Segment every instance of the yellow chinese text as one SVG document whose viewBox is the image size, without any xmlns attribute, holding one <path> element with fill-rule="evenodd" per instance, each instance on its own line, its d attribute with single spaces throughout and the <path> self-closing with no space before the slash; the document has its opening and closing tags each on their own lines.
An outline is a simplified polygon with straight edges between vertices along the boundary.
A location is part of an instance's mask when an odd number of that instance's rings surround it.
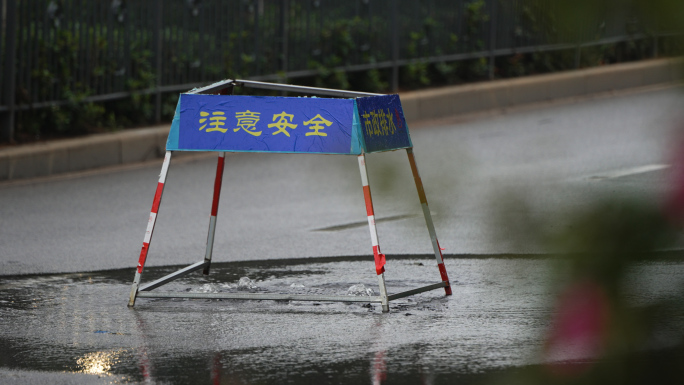
<svg viewBox="0 0 684 385">
<path fill-rule="evenodd" d="M 315 132 L 306 132 L 305 136 L 317 135 L 318 136 L 327 136 L 327 133 L 319 132 L 325 128 L 322 124 L 329 127 L 333 123 L 323 118 L 318 114 L 313 118 L 307 121 L 303 122 L 304 125 L 313 125 L 309 129 Z"/>
<path fill-rule="evenodd" d="M 251 135 L 256 136 L 260 136 L 262 132 L 260 131 L 256 131 L 256 125 L 260 118 L 259 115 L 261 114 L 258 112 L 252 112 L 248 110 L 244 112 L 236 112 L 235 115 L 238 121 L 237 125 L 238 127 L 233 129 L 235 133 L 241 129 Z"/>
<path fill-rule="evenodd" d="M 216 111 L 211 113 L 212 117 L 208 118 L 211 115 L 209 113 L 204 111 L 200 111 L 200 117 L 199 122 L 200 124 L 204 123 L 200 128 L 198 129 L 201 131 L 209 125 L 210 127 L 205 132 L 219 131 L 223 133 L 227 133 L 227 129 L 222 128 L 225 124 L 226 117 L 224 112 Z M 205 123 L 205 121 L 209 120 L 209 123 Z"/>
<path fill-rule="evenodd" d="M 275 123 L 268 124 L 268 127 L 271 128 L 276 127 L 278 130 L 272 133 L 273 136 L 279 133 L 283 133 L 290 138 L 290 134 L 286 129 L 294 129 L 299 125 L 295 124 L 291 124 L 292 120 L 293 120 L 294 116 L 293 114 L 287 114 L 284 110 L 282 113 L 273 115 L 273 120 Z"/>
<path fill-rule="evenodd" d="M 367 136 L 371 137 L 374 136 L 383 136 L 394 135 L 396 132 L 396 125 L 395 127 L 393 116 L 389 109 L 384 110 L 380 109 L 378 110 L 373 110 L 368 112 L 364 112 L 361 116 L 363 119 L 363 123 Z"/>
</svg>

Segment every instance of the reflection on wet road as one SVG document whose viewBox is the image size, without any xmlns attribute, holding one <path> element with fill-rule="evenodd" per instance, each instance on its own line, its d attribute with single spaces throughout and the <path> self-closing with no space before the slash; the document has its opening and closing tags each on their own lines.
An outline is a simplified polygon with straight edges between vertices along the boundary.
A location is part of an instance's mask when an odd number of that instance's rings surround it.
<svg viewBox="0 0 684 385">
<path fill-rule="evenodd" d="M 446 258 L 446 262 L 455 279 L 451 298 L 437 290 L 391 302 L 391 314 L 382 314 L 379 307 L 361 304 L 271 301 L 140 299 L 133 310 L 126 307 L 132 271 L 124 270 L 0 279 L 0 373 L 6 370 L 81 373 L 100 376 L 99 381 L 118 383 L 207 383 L 226 384 L 261 383 L 420 383 L 424 384 L 480 382 L 486 376 L 499 371 L 539 363 L 538 353 L 549 320 L 551 259 L 500 256 L 496 258 Z M 168 289 L 213 292 L 247 290 L 262 292 L 345 295 L 355 283 L 376 288 L 372 261 L 353 258 L 325 260 L 301 260 L 215 264 L 208 279 L 196 273 L 170 284 Z M 439 275 L 432 258 L 413 257 L 388 260 L 387 284 L 390 294 L 439 281 Z M 667 294 L 668 282 L 680 285 L 684 272 L 684 262 L 660 261 L 638 267 L 636 284 L 645 290 L 635 290 L 633 298 L 640 304 Z M 151 280 L 174 271 L 176 267 L 148 268 L 145 279 Z M 241 277 L 250 277 L 252 285 L 237 286 Z"/>
</svg>

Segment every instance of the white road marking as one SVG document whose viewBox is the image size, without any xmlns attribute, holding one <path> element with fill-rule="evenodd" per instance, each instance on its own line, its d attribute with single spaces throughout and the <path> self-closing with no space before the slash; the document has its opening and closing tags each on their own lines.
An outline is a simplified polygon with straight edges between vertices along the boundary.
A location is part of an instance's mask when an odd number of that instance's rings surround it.
<svg viewBox="0 0 684 385">
<path fill-rule="evenodd" d="M 640 174 L 648 172 L 655 171 L 663 169 L 670 167 L 670 165 L 660 164 L 653 164 L 642 166 L 629 168 L 625 169 L 617 170 L 599 175 L 592 176 L 590 179 L 611 179 L 634 175 Z"/>
</svg>

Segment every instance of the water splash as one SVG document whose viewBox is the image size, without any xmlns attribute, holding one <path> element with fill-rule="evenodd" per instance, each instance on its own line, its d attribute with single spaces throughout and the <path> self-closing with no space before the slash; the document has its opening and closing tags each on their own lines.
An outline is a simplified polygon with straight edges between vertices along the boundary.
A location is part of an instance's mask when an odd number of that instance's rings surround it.
<svg viewBox="0 0 684 385">
<path fill-rule="evenodd" d="M 347 295 L 352 296 L 373 296 L 374 292 L 372 288 L 368 287 L 367 287 L 363 284 L 355 284 L 350 287 L 347 291 Z"/>
<path fill-rule="evenodd" d="M 243 291 L 249 291 L 254 290 L 258 288 L 255 281 L 247 277 L 241 277 L 238 282 L 237 289 Z"/>
<path fill-rule="evenodd" d="M 220 286 L 216 284 L 209 283 L 201 286 L 195 289 L 192 289 L 191 292 L 198 293 L 218 293 L 222 290 L 220 290 Z"/>
</svg>

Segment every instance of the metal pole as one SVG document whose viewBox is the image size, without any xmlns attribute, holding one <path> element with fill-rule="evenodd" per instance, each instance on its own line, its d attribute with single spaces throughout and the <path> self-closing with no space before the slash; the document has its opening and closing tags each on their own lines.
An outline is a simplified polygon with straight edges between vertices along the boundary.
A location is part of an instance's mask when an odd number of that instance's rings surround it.
<svg viewBox="0 0 684 385">
<path fill-rule="evenodd" d="M 388 297 L 384 277 L 384 273 L 385 255 L 380 252 L 377 231 L 374 214 L 366 165 L 365 154 L 362 153 L 358 158 L 366 208 L 374 256 L 376 268 L 376 272 L 378 276 L 379 286 L 382 308 L 382 312 L 389 312 Z"/>
<path fill-rule="evenodd" d="M 2 101 L 8 108 L 6 112 L 0 114 L 0 138 L 11 142 L 14 138 L 15 114 L 15 98 L 16 76 L 16 45 L 17 9 L 16 0 L 5 0 L 5 41 L 3 55 L 5 59 L 3 70 L 3 81 L 2 83 L 4 90 Z"/>
<path fill-rule="evenodd" d="M 212 256 L 218 208 L 224 170 L 225 156 L 225 152 L 220 152 L 218 158 L 213 197 L 210 220 L 205 255 L 205 264 L 203 272 L 204 275 L 208 275 L 209 273 Z"/>
<path fill-rule="evenodd" d="M 180 298 L 203 299 L 224 299 L 247 300 L 307 301 L 345 302 L 368 303 L 383 303 L 383 298 L 376 296 L 322 295 L 287 294 L 269 293 L 241 293 L 229 292 L 211 293 L 173 292 L 143 291 L 138 292 L 138 298 Z"/>
<path fill-rule="evenodd" d="M 138 288 L 140 283 L 141 277 L 148 253 L 150 244 L 156 221 L 159 208 L 161 201 L 166 179 L 168 172 L 171 156 L 171 151 L 167 151 L 163 163 L 151 210 L 145 235 L 133 284 L 131 290 L 128 306 L 133 308 L 138 292 Z"/>
<path fill-rule="evenodd" d="M 658 26 L 658 22 L 657 17 L 654 21 L 653 45 L 653 57 L 656 58 L 658 57 L 658 37 L 659 33 Z"/>
<path fill-rule="evenodd" d="M 582 37 L 583 25 L 582 20 L 578 20 L 578 27 L 576 33 L 575 31 L 576 36 L 576 40 L 575 61 L 575 69 L 579 69 L 580 68 L 581 56 L 581 47 Z"/>
<path fill-rule="evenodd" d="M 253 56 L 256 67 L 254 71 L 246 70 L 245 73 L 248 73 L 250 76 L 259 75 L 261 74 L 261 66 L 260 49 L 259 42 L 260 44 L 259 34 L 260 30 L 259 27 L 259 23 L 261 15 L 261 6 L 263 5 L 260 0 L 254 0 L 255 9 L 254 14 L 254 45 Z"/>
<path fill-rule="evenodd" d="M 156 74 L 155 85 L 155 120 L 158 124 L 161 120 L 161 89 L 160 89 L 162 82 L 162 60 L 163 38 L 163 0 L 157 0 L 156 3 L 155 28 L 155 70 Z"/>
<path fill-rule="evenodd" d="M 282 52 L 281 63 L 281 70 L 283 74 L 286 74 L 288 70 L 288 31 L 289 27 L 288 25 L 289 17 L 288 19 L 289 7 L 288 0 L 281 0 L 281 23 L 280 27 L 281 31 L 281 48 Z"/>
<path fill-rule="evenodd" d="M 408 148 L 406 149 L 412 172 L 418 193 L 422 209 L 430 236 L 434 252 L 436 258 L 442 281 L 446 283 L 445 290 L 445 295 L 452 295 L 449 279 L 445 268 L 441 248 L 438 241 L 434 225 L 428 205 L 421 178 L 420 177 L 412 148 Z"/>
<path fill-rule="evenodd" d="M 490 29 L 489 59 L 489 79 L 492 80 L 494 79 L 495 62 L 495 57 L 494 53 L 496 42 L 496 25 L 497 21 L 496 14 L 497 16 L 496 3 L 497 0 L 492 0 L 491 3 Z"/>
<path fill-rule="evenodd" d="M 250 88 L 256 88 L 272 90 L 277 90 L 290 92 L 307 93 L 317 95 L 326 95 L 338 97 L 351 98 L 371 96 L 379 96 L 383 94 L 340 90 L 323 88 L 303 86 L 296 86 L 287 84 L 271 83 L 248 80 L 235 79 L 221 84 L 232 84 L 238 86 L 242 86 Z M 212 85 L 204 88 L 208 89 L 213 89 L 222 85 L 217 82 L 217 86 Z M 200 93 L 198 90 L 196 93 Z"/>
<path fill-rule="evenodd" d="M 399 58 L 399 42 L 398 9 L 398 0 L 393 0 L 391 4 L 392 8 L 391 13 L 392 37 L 392 92 L 394 93 L 398 92 L 399 74 L 399 66 L 398 62 Z"/>
</svg>

